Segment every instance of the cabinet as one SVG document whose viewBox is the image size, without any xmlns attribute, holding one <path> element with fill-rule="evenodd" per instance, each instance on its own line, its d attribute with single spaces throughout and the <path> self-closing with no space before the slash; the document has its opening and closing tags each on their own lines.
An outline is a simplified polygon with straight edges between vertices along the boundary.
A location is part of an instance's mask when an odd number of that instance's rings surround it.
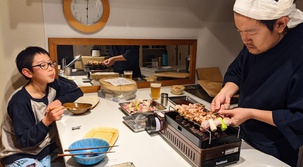
<svg viewBox="0 0 303 167">
<path fill-rule="evenodd" d="M 162 54 L 165 50 L 165 46 L 155 45 L 143 45 L 142 48 L 142 63 L 141 67 L 151 67 L 152 65 L 152 63 L 153 59 L 159 60 L 158 59 L 162 58 Z"/>
<path fill-rule="evenodd" d="M 189 53 L 189 46 L 187 45 L 143 45 L 140 49 L 142 54 L 140 54 L 141 59 L 140 64 L 141 67 L 151 67 L 152 65 L 152 60 L 155 59 L 162 59 L 162 55 L 165 50 L 167 50 L 167 55 L 168 65 L 174 67 L 185 68 L 186 62 L 186 58 L 188 57 Z"/>
</svg>

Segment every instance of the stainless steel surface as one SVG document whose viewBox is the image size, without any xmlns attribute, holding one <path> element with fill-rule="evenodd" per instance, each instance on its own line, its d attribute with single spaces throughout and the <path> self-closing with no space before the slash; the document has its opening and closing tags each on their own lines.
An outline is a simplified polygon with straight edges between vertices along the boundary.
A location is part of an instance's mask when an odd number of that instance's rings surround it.
<svg viewBox="0 0 303 167">
<path fill-rule="evenodd" d="M 72 68 L 70 67 L 65 67 L 64 70 L 64 75 L 69 76 L 71 76 L 72 72 Z"/>
<path fill-rule="evenodd" d="M 75 57 L 74 60 L 73 60 L 67 65 L 64 67 L 71 67 L 73 65 L 75 65 L 73 64 L 77 61 L 80 61 L 81 59 L 81 55 L 79 55 Z"/>
<path fill-rule="evenodd" d="M 123 119 L 123 123 L 125 123 L 129 128 L 135 132 L 138 132 L 145 131 L 146 123 L 145 124 L 146 116 L 143 114 L 133 114 L 135 115 L 128 116 L 124 116 Z"/>
<path fill-rule="evenodd" d="M 155 112 L 153 111 L 165 110 L 166 108 L 166 107 L 156 101 L 153 100 L 150 105 L 149 107 L 155 108 L 153 110 L 147 111 L 139 111 L 131 112 L 126 110 L 128 109 L 124 108 L 124 106 L 129 104 L 133 102 L 125 102 L 119 103 L 120 107 L 119 109 L 127 115 L 138 114 L 152 114 Z M 146 99 L 141 101 L 145 102 L 143 101 L 147 101 L 150 99 Z"/>
<path fill-rule="evenodd" d="M 161 93 L 161 105 L 166 106 L 167 106 L 168 102 L 168 94 L 166 93 Z"/>
<path fill-rule="evenodd" d="M 188 105 L 190 103 L 195 104 L 193 103 L 198 103 L 198 102 L 188 96 L 172 96 L 174 97 L 170 97 L 168 98 L 170 102 L 174 105 L 180 105 L 184 104 Z"/>
</svg>

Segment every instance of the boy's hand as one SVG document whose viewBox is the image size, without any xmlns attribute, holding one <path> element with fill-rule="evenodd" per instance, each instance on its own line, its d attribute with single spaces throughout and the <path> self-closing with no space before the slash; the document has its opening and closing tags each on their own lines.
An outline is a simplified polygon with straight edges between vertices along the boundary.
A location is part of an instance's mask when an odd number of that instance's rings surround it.
<svg viewBox="0 0 303 167">
<path fill-rule="evenodd" d="M 46 113 L 47 112 L 50 110 L 52 109 L 50 108 L 54 108 L 58 106 L 62 106 L 62 104 L 59 100 L 55 100 L 49 104 L 46 109 Z M 45 115 L 46 115 L 46 114 L 45 113 Z"/>
<path fill-rule="evenodd" d="M 55 107 L 48 107 L 48 111 L 45 112 L 45 116 L 42 120 L 43 123 L 47 126 L 51 125 L 53 122 L 61 119 L 62 115 L 64 112 L 65 108 L 62 106 L 57 106 Z"/>
</svg>

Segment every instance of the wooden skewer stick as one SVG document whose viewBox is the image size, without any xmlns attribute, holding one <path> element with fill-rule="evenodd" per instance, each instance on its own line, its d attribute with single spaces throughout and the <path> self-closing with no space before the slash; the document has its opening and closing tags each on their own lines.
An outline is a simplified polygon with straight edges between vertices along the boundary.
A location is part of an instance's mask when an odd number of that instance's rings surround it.
<svg viewBox="0 0 303 167">
<path fill-rule="evenodd" d="M 80 148 L 69 149 L 65 149 L 64 152 L 70 151 L 85 150 L 95 149 L 106 148 L 116 147 L 119 145 L 114 145 L 112 146 L 104 146 L 94 147 Z"/>
<path fill-rule="evenodd" d="M 70 156 L 85 155 L 100 154 L 114 153 L 114 151 L 111 151 L 107 152 L 92 152 L 82 153 L 68 154 L 57 154 L 58 157 L 65 156 Z"/>
</svg>

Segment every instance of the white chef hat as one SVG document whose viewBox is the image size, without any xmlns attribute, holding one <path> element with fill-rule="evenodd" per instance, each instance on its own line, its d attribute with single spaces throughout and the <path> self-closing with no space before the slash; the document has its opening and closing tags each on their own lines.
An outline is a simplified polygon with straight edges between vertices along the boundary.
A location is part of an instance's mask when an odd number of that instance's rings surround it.
<svg viewBox="0 0 303 167">
<path fill-rule="evenodd" d="M 290 20 L 287 25 L 290 28 L 292 28 L 299 24 L 303 22 L 303 12 L 296 8 L 296 6 L 293 2 L 295 1 L 293 0 L 236 0 L 233 9 L 236 12 L 247 17 L 258 20 L 275 20 L 280 18 L 284 16 L 289 16 Z"/>
</svg>

